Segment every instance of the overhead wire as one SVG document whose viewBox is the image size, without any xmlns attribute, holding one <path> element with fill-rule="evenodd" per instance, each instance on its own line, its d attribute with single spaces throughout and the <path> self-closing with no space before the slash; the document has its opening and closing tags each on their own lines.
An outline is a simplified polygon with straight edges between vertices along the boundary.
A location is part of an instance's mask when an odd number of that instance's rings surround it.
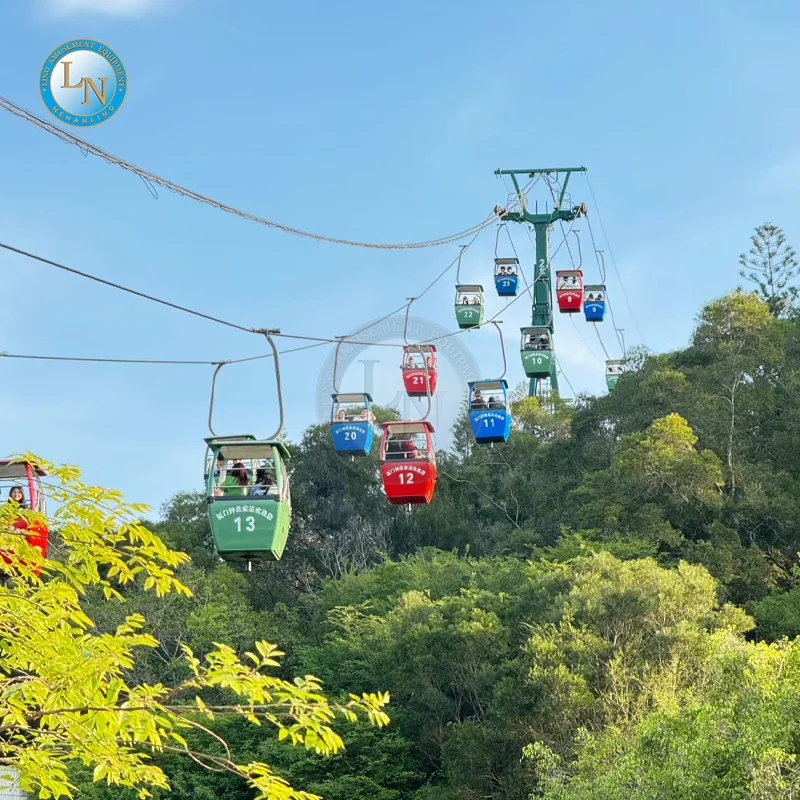
<svg viewBox="0 0 800 800">
<path fill-rule="evenodd" d="M 557 356 L 555 356 L 556 365 L 559 373 L 564 379 L 572 392 L 573 396 L 577 394 L 568 377 L 561 366 Z"/>
<path fill-rule="evenodd" d="M 251 328 L 195 310 L 99 277 L 5 243 L 0 242 L 0 247 L 17 254 L 76 275 L 165 306 L 226 326 L 250 333 L 262 333 L 259 329 Z M 272 358 L 272 353 L 240 359 L 212 360 L 207 361 L 186 359 L 141 359 L 34 355 L 0 352 L 1 357 L 20 359 L 74 362 L 101 363 L 200 365 L 235 364 L 261 359 Z M 381 342 L 362 342 L 351 338 L 407 307 L 405 304 L 345 337 L 318 337 L 295 334 L 273 333 L 282 338 L 310 341 L 315 344 L 280 351 L 279 355 L 297 352 L 331 343 L 350 342 L 372 346 L 400 348 L 404 345 Z M 466 245 L 462 245 L 459 253 L 422 291 L 415 299 L 419 299 L 429 292 L 460 259 L 463 253 L 474 243 L 481 231 L 477 231 Z"/>
<path fill-rule="evenodd" d="M 428 248 L 449 244 L 481 230 L 492 222 L 497 216 L 495 212 L 485 219 L 465 230 L 436 239 L 409 243 L 370 243 L 318 234 L 273 221 L 236 208 L 182 186 L 112 154 L 84 140 L 23 108 L 7 98 L 0 96 L 0 107 L 17 117 L 26 121 L 67 143 L 77 146 L 85 156 L 91 154 L 134 174 L 142 179 L 157 199 L 153 185 L 159 185 L 173 192 L 226 212 L 271 228 L 301 237 L 329 243 L 374 249 L 400 250 Z"/>
<path fill-rule="evenodd" d="M 588 173 L 584 173 L 590 192 L 594 206 L 597 211 L 598 220 L 600 224 L 602 232 L 607 244 L 613 267 L 617 275 L 628 310 L 641 341 L 645 339 L 644 338 L 639 327 L 637 319 L 630 302 L 618 267 L 613 252 L 610 241 L 604 226 L 601 213 L 599 207 Z"/>
<path fill-rule="evenodd" d="M 192 365 L 215 366 L 221 364 L 229 365 L 245 363 L 252 361 L 273 358 L 273 353 L 237 359 L 195 360 L 163 359 L 148 359 L 97 357 L 52 356 L 53 355 L 22 354 L 0 351 L 0 358 L 5 358 L 21 360 L 36 360 L 66 362 L 106 363 L 160 365 Z M 308 345 L 279 351 L 279 355 L 289 354 L 323 346 L 329 342 L 323 341 Z"/>
<path fill-rule="evenodd" d="M 578 269 L 575 264 L 573 255 L 567 239 L 570 232 L 572 232 L 572 225 L 569 231 L 565 232 L 562 224 L 561 229 L 564 239 L 562 243 L 566 242 L 570 260 L 574 269 Z M 601 336 L 598 326 L 595 323 L 594 328 L 601 347 L 605 356 L 606 360 L 610 360 L 610 356 Z M 591 347 L 583 336 L 578 327 L 574 326 L 589 350 L 593 356 L 595 355 Z M 595 246 L 595 240 L 590 226 L 590 234 L 595 252 L 595 257 L 597 260 L 597 250 Z M 616 325 L 612 318 L 613 328 L 619 342 L 619 333 Z M 556 201 L 555 196 L 553 192 L 553 188 L 549 180 L 547 182 L 555 203 Z M 559 190 L 559 184 L 557 181 L 555 189 Z M 608 294 L 606 291 L 606 302 L 608 305 Z M 620 340 L 620 346 L 624 353 L 624 348 Z"/>
<path fill-rule="evenodd" d="M 67 272 L 165 306 L 229 327 L 250 333 L 255 333 L 254 329 L 198 311 L 189 308 L 122 285 L 76 269 L 5 243 L 0 242 L 0 248 L 7 250 Z"/>
<path fill-rule="evenodd" d="M 601 252 L 597 247 L 590 219 L 588 213 L 586 217 L 591 240 L 603 281 L 605 281 L 606 273 L 604 260 L 600 256 Z M 624 356 L 625 349 L 623 341 L 620 336 L 619 330 L 614 314 L 612 304 L 606 291 L 606 304 L 608 308 L 615 334 Z"/>
</svg>

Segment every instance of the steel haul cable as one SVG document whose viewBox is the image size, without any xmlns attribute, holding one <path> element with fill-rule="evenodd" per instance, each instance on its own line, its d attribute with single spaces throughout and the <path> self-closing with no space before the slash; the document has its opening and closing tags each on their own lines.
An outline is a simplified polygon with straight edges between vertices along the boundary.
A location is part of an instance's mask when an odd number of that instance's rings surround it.
<svg viewBox="0 0 800 800">
<path fill-rule="evenodd" d="M 60 128 L 56 125 L 41 118 L 4 97 L 0 96 L 0 107 L 65 142 L 77 146 L 85 155 L 91 154 L 134 174 L 139 176 L 150 189 L 154 183 L 173 192 L 226 212 L 271 228 L 302 237 L 330 243 L 373 249 L 400 250 L 429 248 L 449 244 L 478 232 L 493 222 L 497 215 L 493 212 L 489 217 L 465 230 L 437 239 L 419 242 L 396 244 L 362 242 L 317 234 L 273 221 L 238 209 L 184 187 L 136 165 L 126 161 Z"/>
</svg>

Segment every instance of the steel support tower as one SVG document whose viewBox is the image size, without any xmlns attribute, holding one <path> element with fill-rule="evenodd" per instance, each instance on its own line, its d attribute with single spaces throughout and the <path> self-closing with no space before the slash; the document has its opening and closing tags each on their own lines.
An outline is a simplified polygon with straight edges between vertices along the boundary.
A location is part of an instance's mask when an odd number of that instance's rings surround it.
<svg viewBox="0 0 800 800">
<path fill-rule="evenodd" d="M 534 273 L 531 326 L 548 327 L 554 352 L 552 280 L 549 253 L 549 230 L 556 221 L 571 222 L 585 211 L 585 205 L 572 206 L 569 202 L 564 208 L 564 201 L 570 176 L 573 172 L 586 172 L 586 167 L 572 167 L 523 170 L 496 170 L 495 175 L 510 175 L 519 200 L 519 212 L 500 211 L 502 220 L 529 224 L 533 227 L 535 235 L 536 263 Z M 545 213 L 538 213 L 538 202 L 532 214 L 528 209 L 526 198 L 517 180 L 517 176 L 522 175 L 532 179 L 540 175 L 554 175 L 558 177 L 562 172 L 565 176 L 563 185 L 551 211 L 545 207 Z M 557 367 L 554 357 L 549 380 L 552 391 L 558 393 Z M 536 396 L 539 392 L 541 378 L 530 378 L 529 396 Z"/>
</svg>

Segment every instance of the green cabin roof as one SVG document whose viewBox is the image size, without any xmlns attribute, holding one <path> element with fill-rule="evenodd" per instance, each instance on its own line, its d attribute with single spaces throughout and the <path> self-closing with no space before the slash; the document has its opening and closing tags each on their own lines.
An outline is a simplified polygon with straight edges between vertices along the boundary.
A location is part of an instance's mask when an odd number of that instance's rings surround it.
<svg viewBox="0 0 800 800">
<path fill-rule="evenodd" d="M 254 436 L 247 434 L 246 435 L 206 437 L 204 440 L 211 449 L 222 449 L 227 458 L 259 458 L 269 449 L 273 448 L 277 449 L 282 459 L 286 460 L 290 458 L 290 454 L 285 444 L 277 440 L 258 440 Z"/>
</svg>

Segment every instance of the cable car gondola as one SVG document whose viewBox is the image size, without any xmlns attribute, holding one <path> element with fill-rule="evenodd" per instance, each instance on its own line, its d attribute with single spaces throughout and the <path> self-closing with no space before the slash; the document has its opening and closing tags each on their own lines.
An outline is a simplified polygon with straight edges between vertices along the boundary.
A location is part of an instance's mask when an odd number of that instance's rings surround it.
<svg viewBox="0 0 800 800">
<path fill-rule="evenodd" d="M 287 541 L 291 518 L 291 508 L 288 478 L 285 465 L 290 453 L 282 442 L 275 440 L 257 440 L 251 435 L 211 437 L 205 439 L 209 449 L 206 489 L 209 517 L 217 553 L 226 560 L 250 562 L 259 558 L 277 560 L 281 558 Z"/>
<path fill-rule="evenodd" d="M 511 416 L 508 409 L 508 385 L 505 379 L 468 382 L 469 392 L 468 407 L 470 423 L 477 444 L 488 444 L 508 441 L 511 427 Z"/>
<path fill-rule="evenodd" d="M 603 320 L 606 307 L 606 287 L 603 285 L 588 285 L 584 287 L 584 298 L 583 305 L 586 321 L 591 322 L 602 322 Z"/>
<path fill-rule="evenodd" d="M 495 285 L 498 295 L 502 297 L 509 296 L 516 296 L 518 290 L 519 274 L 519 262 L 517 258 L 495 258 L 495 269 L 494 273 L 495 281 Z"/>
<path fill-rule="evenodd" d="M 414 398 L 424 397 L 428 395 L 428 389 L 431 396 L 435 393 L 437 381 L 437 372 L 438 364 L 435 345 L 426 344 L 412 344 L 403 346 L 403 361 L 401 366 L 403 373 L 403 383 L 408 396 Z"/>
<path fill-rule="evenodd" d="M 227 561 L 244 561 L 249 572 L 255 559 L 277 560 L 281 558 L 287 541 L 292 515 L 289 482 L 285 461 L 290 457 L 286 446 L 278 439 L 283 428 L 284 415 L 278 351 L 271 334 L 280 332 L 263 330 L 273 352 L 280 416 L 279 428 L 269 438 L 258 440 L 252 435 L 217 436 L 212 425 L 216 381 L 223 364 L 218 365 L 213 375 L 208 425 L 212 436 L 205 439 L 207 447 L 205 482 L 209 523 L 218 554 Z"/>
<path fill-rule="evenodd" d="M 373 425 L 374 417 L 371 408 L 372 398 L 368 393 L 354 394 L 332 393 L 331 431 L 334 449 L 343 455 L 356 456 L 366 456 L 370 454 L 374 433 Z"/>
<path fill-rule="evenodd" d="M 437 477 L 435 451 L 431 434 L 435 431 L 433 425 L 425 419 L 417 421 L 392 421 L 383 423 L 383 433 L 380 455 L 383 486 L 389 503 L 397 505 L 430 503 L 433 495 Z"/>
<path fill-rule="evenodd" d="M 614 388 L 618 381 L 620 376 L 624 373 L 625 369 L 623 360 L 614 359 L 606 361 L 606 381 L 608 390 L 610 391 Z"/>
<path fill-rule="evenodd" d="M 521 354 L 522 364 L 527 376 L 533 378 L 546 378 L 551 375 L 554 364 L 554 354 L 552 344 L 551 333 L 547 327 L 522 327 L 521 332 Z"/>
<path fill-rule="evenodd" d="M 574 270 L 556 271 L 556 283 L 557 289 L 556 293 L 558 306 L 561 313 L 575 313 L 580 312 L 583 299 L 583 285 L 582 272 L 579 268 Z"/>
<path fill-rule="evenodd" d="M 0 486 L 8 485 L 8 499 L 19 504 L 20 508 L 27 509 L 42 515 L 46 515 L 46 501 L 42 486 L 41 478 L 48 474 L 39 467 L 26 461 L 1 460 L 0 465 Z M 20 531 L 29 531 L 25 535 L 26 542 L 32 547 L 37 548 L 46 559 L 47 553 L 49 530 L 47 524 L 36 519 L 30 523 L 20 516 L 11 524 L 14 529 Z M 0 551 L 0 556 L 5 564 L 9 564 L 11 560 Z M 38 576 L 41 568 L 35 565 L 33 572 Z"/>
<path fill-rule="evenodd" d="M 455 312 L 459 328 L 466 329 L 478 326 L 483 322 L 484 306 L 483 287 L 479 285 L 471 285 L 457 284 L 456 290 Z"/>
</svg>

